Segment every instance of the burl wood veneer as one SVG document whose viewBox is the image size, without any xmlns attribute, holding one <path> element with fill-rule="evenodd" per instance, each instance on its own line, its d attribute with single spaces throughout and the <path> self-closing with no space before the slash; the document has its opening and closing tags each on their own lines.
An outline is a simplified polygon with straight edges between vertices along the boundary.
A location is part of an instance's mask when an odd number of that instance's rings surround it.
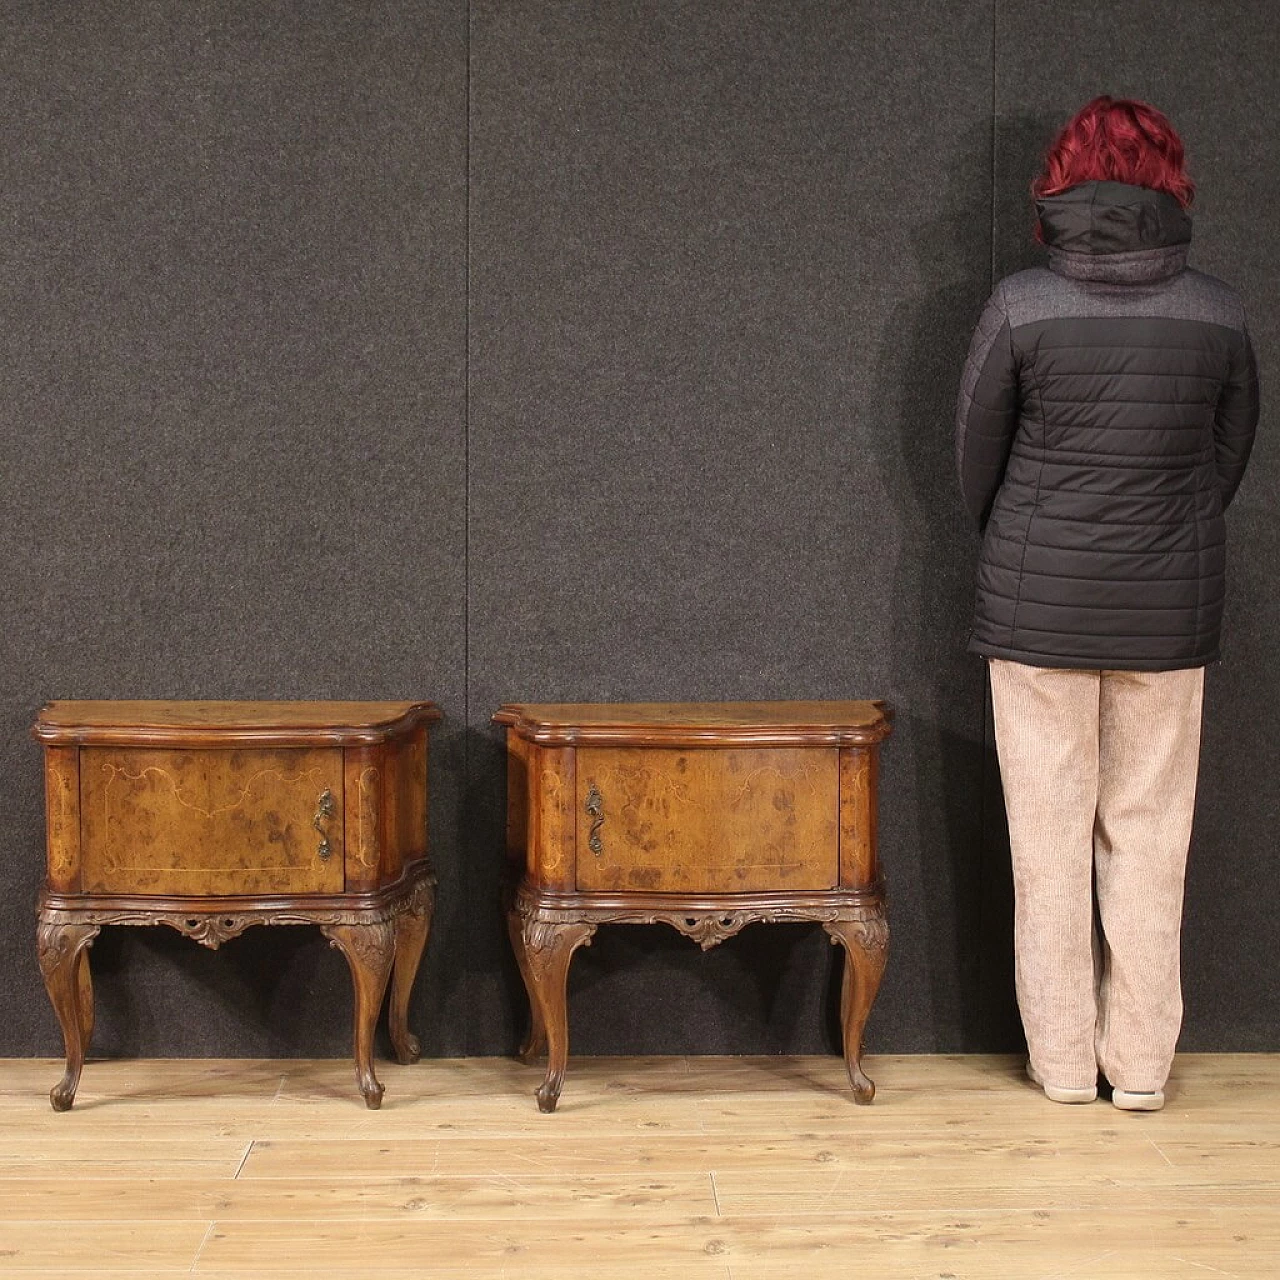
<svg viewBox="0 0 1280 1280">
<path fill-rule="evenodd" d="M 818 921 L 846 953 L 841 1008 L 844 1057 L 856 1102 L 871 1102 L 875 1087 L 860 1068 L 862 1033 L 882 977 L 889 935 L 876 844 L 878 748 L 891 730 L 891 711 L 883 702 L 699 704 L 509 704 L 493 718 L 508 728 L 508 847 L 514 889 L 508 915 L 511 939 L 531 1003 L 531 1030 L 521 1053 L 528 1060 L 546 1048 L 550 1062 L 536 1099 L 543 1112 L 556 1109 L 568 1053 L 566 990 L 571 956 L 604 923 L 667 923 L 709 948 L 753 922 Z"/>
<path fill-rule="evenodd" d="M 167 924 L 213 949 L 253 924 L 314 923 L 347 958 L 355 986 L 354 1052 L 358 1085 L 369 1107 L 379 1107 L 383 1092 L 372 1065 L 374 1026 L 390 980 L 390 1034 L 399 1061 L 416 1061 L 421 1048 L 407 1026 L 408 1000 L 430 929 L 435 884 L 427 851 L 427 728 L 440 714 L 431 703 L 53 702 L 42 709 L 32 732 L 45 748 L 48 875 L 37 906 L 39 964 L 64 1035 L 66 1072 L 50 1094 L 56 1111 L 71 1107 L 95 1021 L 88 951 L 103 924 Z"/>
</svg>

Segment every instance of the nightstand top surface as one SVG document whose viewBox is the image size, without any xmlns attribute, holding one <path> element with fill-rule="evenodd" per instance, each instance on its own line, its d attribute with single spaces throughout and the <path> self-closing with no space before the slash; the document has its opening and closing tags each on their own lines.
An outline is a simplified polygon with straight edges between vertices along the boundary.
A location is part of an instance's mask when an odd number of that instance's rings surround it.
<svg viewBox="0 0 1280 1280">
<path fill-rule="evenodd" d="M 740 741 L 829 743 L 838 740 L 878 740 L 888 734 L 893 711 L 882 701 L 791 701 L 687 703 L 617 703 L 505 704 L 494 717 L 495 722 L 507 725 L 521 736 L 542 744 L 613 743 L 632 741 L 640 743 Z"/>
<path fill-rule="evenodd" d="M 217 701 L 53 701 L 41 708 L 32 732 L 39 740 L 52 744 L 118 743 L 131 736 L 144 743 L 170 739 L 265 740 L 277 735 L 291 740 L 360 741 L 381 738 L 439 718 L 439 711 L 431 702 Z"/>
</svg>

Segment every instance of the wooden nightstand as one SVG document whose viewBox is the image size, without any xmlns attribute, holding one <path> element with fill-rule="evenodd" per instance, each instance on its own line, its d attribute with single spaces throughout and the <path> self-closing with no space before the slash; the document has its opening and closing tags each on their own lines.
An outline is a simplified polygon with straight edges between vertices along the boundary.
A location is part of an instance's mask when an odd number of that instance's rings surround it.
<svg viewBox="0 0 1280 1280">
<path fill-rule="evenodd" d="M 876 845 L 878 746 L 891 732 L 891 712 L 883 702 L 505 705 L 493 718 L 508 727 L 508 846 L 514 891 L 508 917 L 512 942 L 531 1003 L 531 1031 L 520 1055 L 528 1059 L 547 1048 L 549 1069 L 536 1097 L 542 1111 L 554 1111 L 562 1086 L 568 1048 L 566 986 L 571 957 L 602 923 L 667 923 L 709 948 L 753 922 L 818 921 L 847 954 L 841 1009 L 844 1057 L 856 1101 L 871 1102 L 875 1087 L 860 1069 L 861 1037 L 884 970 L 888 933 Z"/>
<path fill-rule="evenodd" d="M 390 1034 L 399 1061 L 415 1061 L 421 1049 L 406 1023 L 409 995 L 429 933 L 435 882 L 427 856 L 427 726 L 440 715 L 431 703 L 54 702 L 41 709 L 32 733 L 45 747 L 48 876 L 38 902 L 38 961 L 64 1035 L 66 1072 L 49 1096 L 56 1111 L 71 1107 L 95 1020 L 87 950 L 103 924 L 167 924 L 212 949 L 254 924 L 315 923 L 349 961 L 355 992 L 354 1051 L 358 1085 L 369 1107 L 379 1107 L 383 1092 L 372 1065 L 374 1026 L 391 977 Z"/>
</svg>

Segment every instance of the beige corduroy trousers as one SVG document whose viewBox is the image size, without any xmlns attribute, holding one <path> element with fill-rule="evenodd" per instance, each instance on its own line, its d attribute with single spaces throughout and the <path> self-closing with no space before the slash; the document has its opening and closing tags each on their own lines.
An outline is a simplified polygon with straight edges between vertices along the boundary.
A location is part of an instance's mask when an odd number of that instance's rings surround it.
<svg viewBox="0 0 1280 1280">
<path fill-rule="evenodd" d="M 989 662 L 998 753 L 1008 817 L 1015 893 L 1015 975 L 1017 995 L 1032 1065 L 1046 1082 L 1063 1088 L 1089 1088 L 1101 1073 L 1117 1088 L 1143 1092 L 1164 1088 L 1181 1024 L 1180 937 L 1184 876 L 1194 808 L 1203 692 L 1203 669 L 1152 672 L 1049 669 L 995 659 Z"/>
</svg>

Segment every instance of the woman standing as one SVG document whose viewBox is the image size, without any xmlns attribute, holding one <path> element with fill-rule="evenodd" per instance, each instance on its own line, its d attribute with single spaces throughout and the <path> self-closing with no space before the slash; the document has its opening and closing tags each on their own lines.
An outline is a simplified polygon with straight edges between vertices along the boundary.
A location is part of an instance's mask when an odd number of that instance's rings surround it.
<svg viewBox="0 0 1280 1280">
<path fill-rule="evenodd" d="M 983 532 L 971 650 L 989 659 L 998 753 L 1008 813 L 1015 889 L 1015 975 L 1032 1077 L 1055 1102 L 1092 1102 L 1101 1071 L 1121 1109 L 1158 1110 L 1182 1020 L 1179 949 L 1184 873 L 1195 797 L 1204 666 L 1218 658 L 1225 566 L 1224 512 L 1244 474 L 1259 412 L 1256 368 L 1240 300 L 1225 283 L 1187 268 L 1192 191 L 1180 139 L 1165 116 L 1145 103 L 1101 97 L 1084 106 L 1055 139 L 1032 189 L 1049 265 L 1002 279 L 983 311 L 965 367 L 957 414 L 957 462 L 967 508 Z"/>
</svg>

